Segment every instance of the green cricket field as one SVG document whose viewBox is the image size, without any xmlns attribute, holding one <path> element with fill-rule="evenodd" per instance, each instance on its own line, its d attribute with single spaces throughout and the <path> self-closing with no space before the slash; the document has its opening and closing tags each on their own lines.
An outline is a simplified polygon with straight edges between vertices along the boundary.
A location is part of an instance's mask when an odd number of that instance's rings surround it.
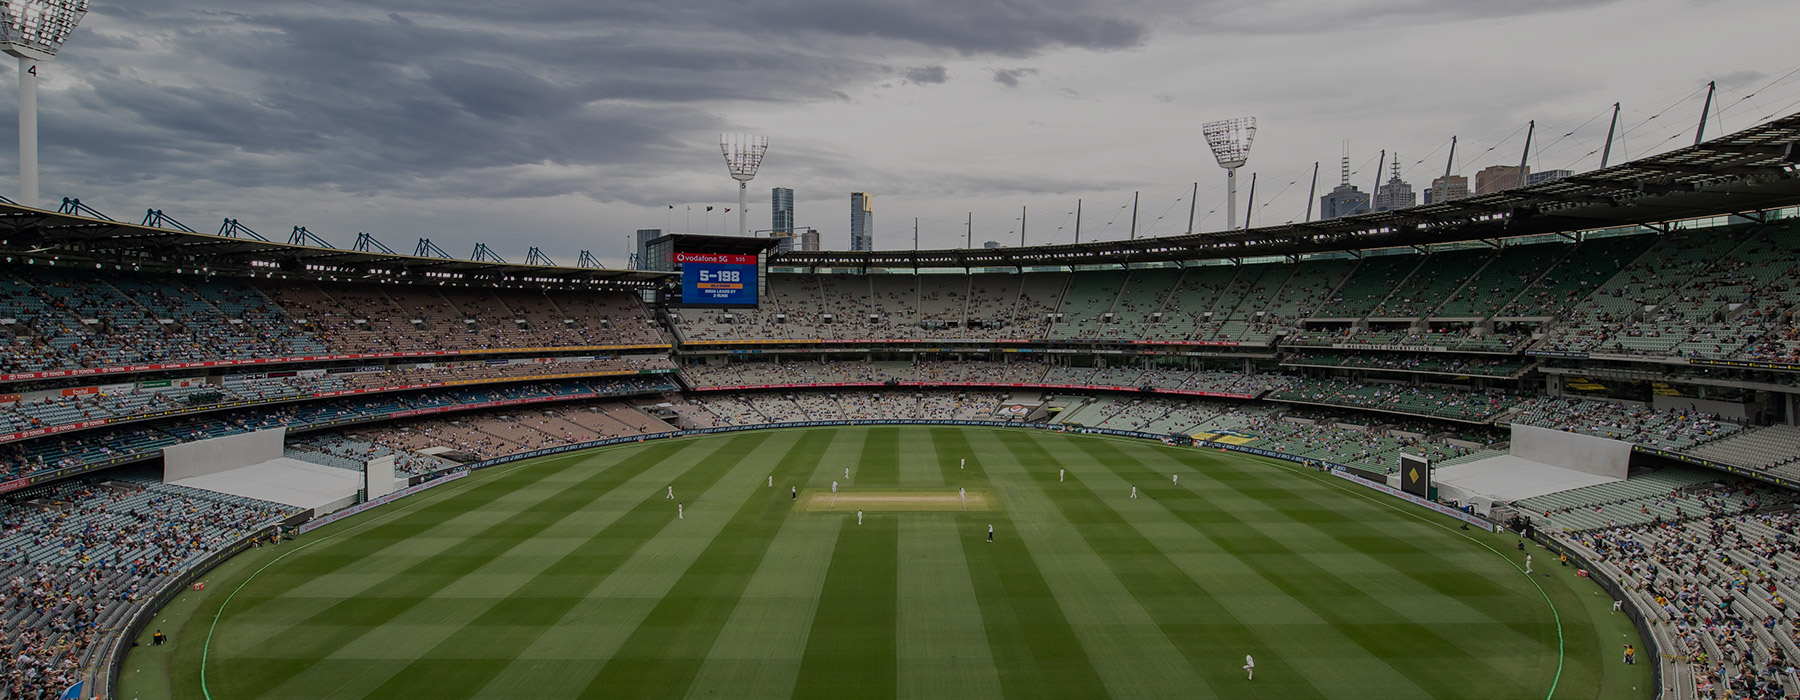
<svg viewBox="0 0 1800 700">
<path fill-rule="evenodd" d="M 907 698 L 1326 698 L 1411 699 L 1649 698 L 1651 665 L 1624 666 L 1616 652 L 1639 637 L 1601 590 L 1535 547 L 1538 574 L 1525 575 L 1515 537 L 1459 529 L 1459 522 L 1298 465 L 1218 451 L 1032 430 L 908 426 L 767 430 L 603 448 L 496 467 L 230 561 L 161 612 L 125 663 L 117 698 L 259 698 L 813 698 L 824 700 Z M 146 644 L 156 628 L 171 634 L 167 647 Z"/>
</svg>

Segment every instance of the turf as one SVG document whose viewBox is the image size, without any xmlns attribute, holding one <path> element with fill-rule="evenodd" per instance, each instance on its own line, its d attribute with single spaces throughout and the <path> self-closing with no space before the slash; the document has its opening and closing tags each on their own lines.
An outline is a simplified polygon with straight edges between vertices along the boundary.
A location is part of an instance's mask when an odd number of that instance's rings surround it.
<svg viewBox="0 0 1800 700">
<path fill-rule="evenodd" d="M 1624 667 L 1611 658 L 1620 643 L 1639 641 L 1594 585 L 1559 569 L 1527 578 L 1509 538 L 1459 531 L 1453 521 L 1286 463 L 1141 442 L 1018 430 L 881 427 L 768 431 L 628 446 L 498 468 L 233 561 L 159 616 L 176 643 L 132 652 L 118 697 L 307 698 L 1152 698 L 1544 698 L 1648 698 L 1648 666 Z M 846 492 L 969 488 L 994 498 L 996 511 L 871 511 L 861 526 L 853 514 L 797 508 L 788 488 L 827 490 L 835 479 Z M 1257 656 L 1256 680 L 1244 679 L 1243 655 Z M 686 517 L 663 497 L 672 484 Z"/>
</svg>

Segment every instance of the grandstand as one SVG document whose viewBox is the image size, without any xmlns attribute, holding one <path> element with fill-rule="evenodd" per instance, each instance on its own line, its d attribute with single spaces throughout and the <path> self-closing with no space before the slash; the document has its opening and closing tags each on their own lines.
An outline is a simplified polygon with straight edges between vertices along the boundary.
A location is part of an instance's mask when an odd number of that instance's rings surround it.
<svg viewBox="0 0 1800 700">
<path fill-rule="evenodd" d="M 1511 425 L 1622 440 L 1633 453 L 1630 478 L 1557 491 L 1504 504 L 1617 580 L 1652 618 L 1671 673 L 1696 688 L 1731 678 L 1712 661 L 1797 653 L 1792 622 L 1770 600 L 1793 592 L 1772 563 L 1791 559 L 1793 491 L 1800 459 L 1800 189 L 1787 154 L 1800 135 L 1800 117 L 1563 182 L 1361 217 L 1165 239 L 978 251 L 796 252 L 773 255 L 759 309 L 694 309 L 646 302 L 672 283 L 668 273 L 430 259 L 259 242 L 196 234 L 0 204 L 15 225 L 0 272 L 0 490 L 7 498 L 0 552 L 9 579 L 55 579 L 71 605 L 13 607 L 9 653 L 30 655 L 38 689 L 108 667 L 99 629 L 118 629 L 191 567 L 279 524 L 315 513 L 161 482 L 157 463 L 166 447 L 283 426 L 290 435 L 284 457 L 349 472 L 393 456 L 396 474 L 417 483 L 527 455 L 701 431 L 846 422 L 972 422 L 1122 433 L 1250 451 L 1385 482 L 1406 452 L 1443 466 L 1478 465 L 1507 453 Z M 1688 553 L 1696 543 L 1720 546 L 1724 560 L 1679 559 L 1689 587 L 1645 570 L 1646 553 Z M 1692 622 L 1704 610 L 1757 622 L 1731 635 Z M 182 240 L 186 254 L 148 247 L 152 238 Z M 36 587 L 14 583 L 10 600 L 42 599 Z"/>
</svg>

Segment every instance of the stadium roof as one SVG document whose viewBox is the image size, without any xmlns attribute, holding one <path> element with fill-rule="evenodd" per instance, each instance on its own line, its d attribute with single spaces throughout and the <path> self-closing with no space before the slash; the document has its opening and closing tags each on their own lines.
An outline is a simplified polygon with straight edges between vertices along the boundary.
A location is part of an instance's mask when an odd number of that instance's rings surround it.
<svg viewBox="0 0 1800 700">
<path fill-rule="evenodd" d="M 198 233 L 171 221 L 172 228 L 111 220 L 73 200 L 66 200 L 62 211 L 39 210 L 0 200 L 0 254 L 34 260 L 115 265 L 149 269 L 204 270 L 229 274 L 275 272 L 293 275 L 345 279 L 426 279 L 448 283 L 572 286 L 616 285 L 655 287 L 674 277 L 672 273 L 649 271 L 503 262 L 489 251 L 487 260 L 469 260 L 431 255 L 396 255 L 378 242 L 352 249 L 333 248 L 298 227 L 293 238 L 314 244 L 272 242 L 227 221 L 220 234 Z M 443 251 L 422 240 L 419 248 L 434 253 Z M 532 248 L 532 258 L 549 263 Z M 158 218 L 153 210 L 145 221 Z"/>
<path fill-rule="evenodd" d="M 1484 240 L 1639 225 L 1653 226 L 1691 218 L 1753 212 L 1800 204 L 1800 113 L 1691 147 L 1535 185 L 1439 203 L 1308 223 L 1292 223 L 1241 230 L 1118 241 L 1012 248 L 858 252 L 790 252 L 773 255 L 770 264 L 791 267 L 1018 267 L 1149 262 L 1298 254 Z"/>
</svg>

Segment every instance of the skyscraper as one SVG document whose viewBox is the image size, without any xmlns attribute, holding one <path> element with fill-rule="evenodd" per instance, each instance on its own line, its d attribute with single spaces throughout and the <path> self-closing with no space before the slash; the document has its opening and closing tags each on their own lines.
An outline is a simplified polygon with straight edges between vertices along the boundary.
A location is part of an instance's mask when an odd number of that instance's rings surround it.
<svg viewBox="0 0 1800 700">
<path fill-rule="evenodd" d="M 1477 173 L 1475 181 L 1475 195 L 1487 194 L 1517 187 L 1521 185 L 1519 174 L 1519 166 L 1494 165 L 1483 169 Z M 1528 166 L 1525 171 L 1527 179 L 1531 173 Z"/>
<path fill-rule="evenodd" d="M 1369 212 L 1370 197 L 1349 182 L 1349 159 L 1346 155 L 1341 162 L 1341 183 L 1330 192 L 1320 198 L 1320 221 Z"/>
<path fill-rule="evenodd" d="M 795 228 L 794 203 L 794 191 L 790 188 L 772 188 L 772 213 L 771 230 L 777 232 L 793 232 Z"/>
<path fill-rule="evenodd" d="M 796 230 L 794 222 L 794 193 L 792 188 L 772 188 L 771 225 L 770 236 L 778 240 L 777 252 L 788 252 L 794 249 Z"/>
<path fill-rule="evenodd" d="M 1378 186 L 1375 193 L 1374 205 L 1375 211 L 1384 211 L 1404 208 L 1414 206 L 1417 202 L 1412 186 L 1401 179 L 1400 173 L 1399 155 L 1396 151 L 1392 169 L 1392 175 L 1387 182 Z"/>
<path fill-rule="evenodd" d="M 851 251 L 873 251 L 874 219 L 872 207 L 872 195 L 861 192 L 852 192 L 851 197 Z"/>
</svg>

